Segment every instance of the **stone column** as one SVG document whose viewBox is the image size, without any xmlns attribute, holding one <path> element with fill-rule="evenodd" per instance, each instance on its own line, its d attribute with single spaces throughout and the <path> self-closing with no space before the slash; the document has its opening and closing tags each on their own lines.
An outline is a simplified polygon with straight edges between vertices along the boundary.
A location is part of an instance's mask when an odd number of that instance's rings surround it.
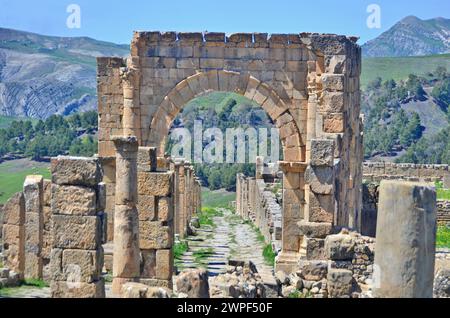
<svg viewBox="0 0 450 318">
<path fill-rule="evenodd" d="M 25 202 L 24 197 L 22 192 L 19 192 L 9 199 L 3 207 L 3 226 L 2 230 L 3 246 L 4 266 L 19 274 L 20 279 L 24 279 L 25 265 Z"/>
<path fill-rule="evenodd" d="M 280 162 L 280 167 L 283 172 L 283 202 L 282 225 L 282 252 L 277 256 L 275 265 L 276 271 L 280 270 L 289 273 L 296 269 L 297 263 L 300 256 L 299 252 L 303 237 L 300 233 L 299 224 L 304 218 L 304 207 L 305 203 L 304 196 L 304 172 L 306 167 L 304 163 L 296 162 Z"/>
<path fill-rule="evenodd" d="M 263 179 L 264 169 L 264 157 L 260 156 L 257 156 L 256 159 L 256 170 L 255 175 L 256 179 Z"/>
<path fill-rule="evenodd" d="M 114 143 L 116 150 L 116 183 L 115 200 L 114 223 L 113 273 L 112 293 L 119 296 L 123 284 L 129 282 L 137 282 L 140 276 L 139 226 L 138 221 L 138 212 L 136 206 L 138 200 L 137 185 L 137 165 L 138 143 L 137 138 L 133 136 L 126 137 L 120 136 L 115 136 L 111 138 Z"/>
<path fill-rule="evenodd" d="M 123 88 L 124 105 L 123 110 L 123 134 L 126 136 L 135 136 L 139 142 L 141 139 L 140 105 L 140 93 L 139 89 L 140 83 L 139 59 L 135 59 L 129 58 L 127 61 L 127 67 L 121 69 Z"/>
<path fill-rule="evenodd" d="M 25 276 L 24 274 L 25 279 L 41 279 L 43 276 L 42 248 L 43 238 L 43 176 L 27 176 L 24 183 L 23 190 L 25 201 Z"/>
<path fill-rule="evenodd" d="M 53 298 L 105 298 L 104 280 L 101 276 L 103 265 L 103 236 L 102 228 L 104 204 L 99 183 L 101 179 L 101 169 L 97 158 L 56 157 L 52 158 L 51 165 L 52 178 L 51 193 L 51 205 L 53 225 L 53 247 L 50 254 L 51 294 Z"/>
<path fill-rule="evenodd" d="M 429 184 L 402 181 L 382 180 L 380 188 L 375 251 L 374 272 L 374 297 L 411 298 L 432 298 L 434 274 L 436 227 L 436 193 L 434 187 Z"/>
</svg>

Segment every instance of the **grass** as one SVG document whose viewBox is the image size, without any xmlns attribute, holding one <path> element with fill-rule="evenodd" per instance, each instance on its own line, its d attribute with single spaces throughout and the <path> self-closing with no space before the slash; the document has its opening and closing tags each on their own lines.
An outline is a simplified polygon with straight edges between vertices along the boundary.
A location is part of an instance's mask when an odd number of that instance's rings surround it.
<svg viewBox="0 0 450 318">
<path fill-rule="evenodd" d="M 229 192 L 224 190 L 220 190 L 212 191 L 206 188 L 202 188 L 202 205 L 215 208 L 219 207 L 228 208 L 231 201 L 234 201 L 236 196 L 235 192 Z"/>
<path fill-rule="evenodd" d="M 205 262 L 206 259 L 214 253 L 214 249 L 211 247 L 207 248 L 203 248 L 193 252 L 193 256 L 196 263 L 200 265 L 206 265 Z"/>
<path fill-rule="evenodd" d="M 32 161 L 27 159 L 19 159 L 21 160 L 16 160 L 4 162 L 0 164 L 0 204 L 4 203 L 12 196 L 16 193 L 22 190 L 25 179 L 27 175 L 43 175 L 44 178 L 49 179 L 51 175 L 49 168 L 49 163 L 37 162 Z"/>
<path fill-rule="evenodd" d="M 223 216 L 222 212 L 215 208 L 209 207 L 202 207 L 200 214 L 198 215 L 200 226 L 209 226 L 214 227 L 215 225 L 213 219 L 214 217 L 218 217 Z"/>
<path fill-rule="evenodd" d="M 436 247 L 441 248 L 450 248 L 450 227 L 445 225 L 440 225 L 442 226 L 438 226 L 436 240 Z"/>
<path fill-rule="evenodd" d="M 188 252 L 188 245 L 186 241 L 182 241 L 175 243 L 173 249 L 174 255 L 174 259 L 176 260 L 180 260 L 183 255 L 187 250 Z"/>
<path fill-rule="evenodd" d="M 265 261 L 267 265 L 274 266 L 275 264 L 275 259 L 276 253 L 273 251 L 271 243 L 264 246 L 263 253 L 264 261 Z"/>
<path fill-rule="evenodd" d="M 440 180 L 435 183 L 437 195 L 437 199 L 446 200 L 450 200 L 450 189 L 447 189 L 443 188 L 443 184 Z"/>
<path fill-rule="evenodd" d="M 300 291 L 296 289 L 297 290 L 295 290 L 288 295 L 288 298 L 311 298 L 312 296 L 309 292 L 305 294 Z"/>
<path fill-rule="evenodd" d="M 24 286 L 27 286 L 41 288 L 47 287 L 49 286 L 46 282 L 41 279 L 25 279 L 23 283 Z"/>
<path fill-rule="evenodd" d="M 44 288 L 49 286 L 48 284 L 41 279 L 26 279 L 19 285 L 21 286 L 13 287 L 7 287 L 1 288 L 0 286 L 0 296 L 5 297 L 13 297 L 18 294 L 23 292 L 24 294 L 27 290 L 31 290 L 37 288 Z"/>
<path fill-rule="evenodd" d="M 361 84 L 363 88 L 371 81 L 380 76 L 383 80 L 393 79 L 396 81 L 407 78 L 409 74 L 413 73 L 422 76 L 435 70 L 437 66 L 444 66 L 448 69 L 450 69 L 450 54 L 443 54 L 441 55 L 420 56 L 414 57 L 387 57 L 367 58 L 363 58 L 362 65 Z"/>
</svg>

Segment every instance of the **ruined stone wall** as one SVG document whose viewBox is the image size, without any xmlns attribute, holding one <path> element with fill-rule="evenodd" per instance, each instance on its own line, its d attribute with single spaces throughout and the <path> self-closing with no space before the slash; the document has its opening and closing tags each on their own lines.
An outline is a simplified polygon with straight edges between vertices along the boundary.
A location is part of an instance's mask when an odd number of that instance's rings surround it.
<svg viewBox="0 0 450 318">
<path fill-rule="evenodd" d="M 102 178 L 100 165 L 96 158 L 57 157 L 52 159 L 51 164 L 52 179 L 51 190 L 51 205 L 53 225 L 53 244 L 50 257 L 51 276 L 51 294 L 53 298 L 100 298 L 105 297 L 104 281 L 101 275 L 103 264 L 103 249 L 102 245 L 104 237 L 102 229 L 102 215 L 105 207 L 104 196 L 99 188 L 99 184 Z"/>
<path fill-rule="evenodd" d="M 266 243 L 271 243 L 276 251 L 281 250 L 282 230 L 282 210 L 280 205 L 277 201 L 275 195 L 272 191 L 273 184 L 266 184 L 263 179 L 258 179 L 251 177 L 246 177 L 242 174 L 237 174 L 236 205 L 236 214 L 246 219 L 251 220 L 254 225 L 258 228 L 265 239 Z"/>
<path fill-rule="evenodd" d="M 437 200 L 437 222 L 443 224 L 450 224 L 450 201 L 446 200 Z"/>
<path fill-rule="evenodd" d="M 363 162 L 363 171 L 364 179 L 368 181 L 379 182 L 384 179 L 401 179 L 411 181 L 420 181 L 429 182 L 442 181 L 445 188 L 450 188 L 450 170 L 448 165 L 422 164 L 396 163 L 384 162 Z"/>
<path fill-rule="evenodd" d="M 14 195 L 7 201 L 3 207 L 3 220 L 2 235 L 3 243 L 2 247 L 3 257 L 3 263 L 5 267 L 17 273 L 22 280 L 24 278 L 25 268 L 25 201 L 22 191 Z"/>
<path fill-rule="evenodd" d="M 142 258 L 140 282 L 150 286 L 155 286 L 172 288 L 173 258 L 173 253 L 172 248 L 174 240 L 174 173 L 171 171 L 166 172 L 156 171 L 154 164 L 157 160 L 149 159 L 143 161 L 139 159 L 137 184 L 138 188 L 139 237 L 139 246 Z M 151 153 L 145 152 L 145 158 L 157 157 L 153 147 Z M 147 149 L 141 147 L 139 155 L 142 155 L 142 149 Z"/>
<path fill-rule="evenodd" d="M 169 130 L 174 119 L 188 102 L 211 91 L 236 92 L 261 105 L 278 129 L 283 147 L 283 221 L 283 249 L 286 253 L 283 269 L 289 271 L 308 247 L 308 243 L 323 247 L 323 235 L 331 233 L 333 227 L 343 226 L 360 229 L 362 140 L 359 81 L 361 58 L 361 51 L 354 37 L 311 33 L 289 34 L 241 33 L 227 36 L 223 33 L 135 32 L 131 45 L 131 56 L 125 60 L 110 58 L 99 59 L 98 80 L 99 112 L 99 157 L 114 156 L 111 135 L 136 136 L 140 146 L 157 146 L 158 156 L 163 158 Z M 254 198 L 247 196 L 240 201 L 250 205 L 250 209 L 242 209 L 245 219 L 253 218 Z M 183 202 L 188 216 L 192 213 L 192 204 L 186 206 L 188 198 Z M 325 141 L 331 143 L 331 147 L 317 148 Z M 243 197 L 249 192 L 242 191 Z"/>
</svg>

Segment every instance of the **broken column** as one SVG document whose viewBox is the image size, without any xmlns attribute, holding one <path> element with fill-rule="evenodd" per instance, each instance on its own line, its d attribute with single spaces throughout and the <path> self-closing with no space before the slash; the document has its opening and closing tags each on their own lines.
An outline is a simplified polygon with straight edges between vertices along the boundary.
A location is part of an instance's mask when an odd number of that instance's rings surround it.
<svg viewBox="0 0 450 318">
<path fill-rule="evenodd" d="M 101 271 L 103 266 L 102 227 L 102 215 L 104 208 L 101 196 L 101 192 L 98 185 L 102 178 L 100 165 L 97 158 L 58 157 L 52 158 L 51 165 L 52 178 L 51 195 L 51 203 L 53 226 L 53 246 L 50 257 L 50 263 L 52 279 L 51 284 L 51 294 L 53 298 L 105 298 L 105 289 Z"/>
<path fill-rule="evenodd" d="M 24 279 L 25 265 L 25 200 L 22 192 L 19 192 L 9 199 L 3 207 L 3 226 L 2 230 L 3 246 L 4 266 L 9 269 L 19 274 L 20 279 Z"/>
<path fill-rule="evenodd" d="M 373 291 L 375 297 L 410 298 L 425 298 L 432 297 L 434 272 L 436 228 L 436 193 L 434 187 L 429 184 L 402 181 L 382 180 L 380 187 L 380 194 L 379 198 L 374 268 L 374 287 Z"/>
<path fill-rule="evenodd" d="M 137 165 L 138 141 L 135 136 L 126 137 L 120 136 L 115 136 L 111 138 L 114 143 L 116 151 L 116 183 L 115 200 L 114 223 L 113 275 L 112 291 L 114 295 L 119 295 L 122 289 L 122 285 L 128 282 L 137 282 L 140 276 L 139 224 L 136 204 L 138 199 L 137 184 Z"/>
<path fill-rule="evenodd" d="M 42 248 L 43 240 L 43 177 L 30 175 L 26 177 L 23 188 L 25 203 L 25 268 L 24 279 L 41 279 L 43 276 Z"/>
</svg>

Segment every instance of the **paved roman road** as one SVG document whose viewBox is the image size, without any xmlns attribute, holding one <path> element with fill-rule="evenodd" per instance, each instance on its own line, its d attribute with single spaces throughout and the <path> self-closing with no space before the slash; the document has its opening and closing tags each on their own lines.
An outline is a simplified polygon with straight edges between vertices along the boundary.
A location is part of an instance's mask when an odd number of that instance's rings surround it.
<svg viewBox="0 0 450 318">
<path fill-rule="evenodd" d="M 178 269 L 193 268 L 203 267 L 207 269 L 210 276 L 214 276 L 225 271 L 229 259 L 235 260 L 252 261 L 256 266 L 258 271 L 263 279 L 273 279 L 272 266 L 266 264 L 262 254 L 264 243 L 259 240 L 256 232 L 251 225 L 245 222 L 238 216 L 228 209 L 221 208 L 222 216 L 217 216 L 213 217 L 214 226 L 203 226 L 197 230 L 197 235 L 191 236 L 187 238 L 189 249 L 182 257 L 180 262 L 178 262 Z M 206 257 L 199 258 L 200 253 Z"/>
</svg>

